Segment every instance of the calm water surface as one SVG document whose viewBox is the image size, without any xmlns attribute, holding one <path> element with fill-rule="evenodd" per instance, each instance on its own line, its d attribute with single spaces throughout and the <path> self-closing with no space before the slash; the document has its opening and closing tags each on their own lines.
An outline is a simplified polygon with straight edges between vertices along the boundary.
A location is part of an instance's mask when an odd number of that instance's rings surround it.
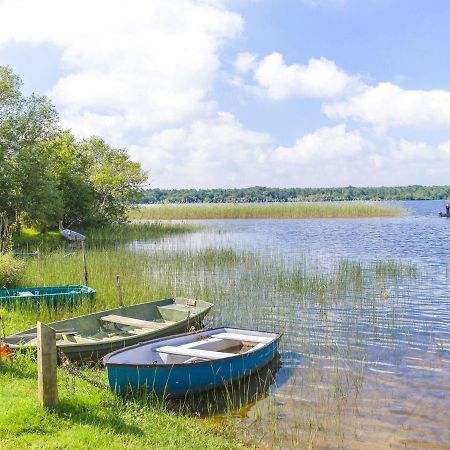
<svg viewBox="0 0 450 450">
<path fill-rule="evenodd" d="M 411 448 L 442 449 L 450 447 L 450 219 L 440 218 L 437 213 L 445 208 L 442 201 L 398 202 L 412 213 L 408 216 L 376 219 L 255 220 L 208 221 L 214 228 L 190 235 L 174 237 L 159 243 L 141 242 L 132 244 L 133 250 L 142 251 L 164 248 L 176 249 L 221 247 L 256 252 L 267 260 L 274 258 L 291 267 L 310 263 L 315 271 L 330 272 L 342 259 L 357 262 L 369 276 L 374 265 L 393 260 L 418 269 L 400 276 L 372 276 L 372 281 L 360 290 L 353 290 L 341 298 L 327 297 L 323 304 L 300 302 L 294 294 L 283 294 L 274 290 L 246 292 L 248 302 L 263 298 L 264 308 L 248 308 L 237 311 L 219 302 L 212 318 L 212 323 L 267 329 L 280 329 L 284 334 L 281 352 L 282 368 L 278 371 L 268 396 L 244 409 L 249 432 L 264 446 L 278 448 L 303 448 L 309 444 L 317 448 Z M 236 295 L 232 286 L 227 286 L 224 294 Z"/>
</svg>

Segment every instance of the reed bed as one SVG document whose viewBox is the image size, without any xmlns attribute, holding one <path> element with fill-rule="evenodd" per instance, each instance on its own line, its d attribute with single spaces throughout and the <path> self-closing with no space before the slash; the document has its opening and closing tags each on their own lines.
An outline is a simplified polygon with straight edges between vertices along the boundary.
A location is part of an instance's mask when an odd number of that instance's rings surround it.
<svg viewBox="0 0 450 450">
<path fill-rule="evenodd" d="M 199 230 L 203 228 L 199 225 L 183 223 L 151 222 L 152 223 L 128 223 L 110 224 L 81 231 L 85 234 L 88 240 L 94 242 L 95 244 L 108 243 L 128 242 L 134 240 L 146 240 L 153 239 L 155 240 L 175 235 L 191 233 Z"/>
<path fill-rule="evenodd" d="M 338 260 L 327 270 L 320 270 L 317 259 L 307 255 L 292 264 L 275 257 L 266 259 L 249 252 L 230 249 L 177 250 L 162 249 L 146 253 L 133 252 L 124 247 L 111 248 L 92 245 L 87 255 L 90 283 L 98 292 L 95 302 L 82 304 L 72 309 L 0 310 L 6 334 L 10 334 L 35 324 L 36 320 L 49 321 L 117 306 L 116 275 L 121 274 L 125 304 L 131 304 L 179 295 L 199 298 L 213 302 L 215 306 L 207 320 L 208 325 L 224 325 L 276 331 L 284 334 L 281 351 L 281 383 L 275 388 L 264 387 L 255 391 L 251 382 L 237 389 L 232 386 L 220 394 L 220 402 L 225 404 L 226 416 L 241 418 L 237 426 L 238 439 L 250 440 L 265 447 L 303 448 L 339 444 L 343 447 L 353 432 L 349 427 L 364 383 L 369 346 L 381 342 L 396 346 L 399 312 L 409 298 L 402 285 L 416 282 L 417 270 L 412 264 L 393 261 L 381 261 L 370 264 L 351 260 Z M 28 260 L 23 282 L 28 285 L 83 283 L 82 256 L 77 250 L 68 258 L 62 250 L 42 254 L 40 259 Z M 119 408 L 108 393 L 106 399 L 98 395 L 86 407 L 96 410 L 98 402 L 106 402 L 110 408 Z M 217 413 L 218 393 L 200 407 L 208 413 Z M 187 399 L 177 411 L 197 411 L 200 406 Z M 77 382 L 76 395 L 84 395 L 89 391 L 82 382 Z M 102 369 L 93 369 L 92 375 L 105 378 Z M 129 427 L 131 422 L 121 414 L 121 420 Z M 164 403 L 161 407 L 166 411 L 174 406 Z M 272 380 L 279 368 L 273 368 Z M 146 400 L 135 399 L 138 405 Z M 148 423 L 146 414 L 141 423 Z"/>
<path fill-rule="evenodd" d="M 402 208 L 379 202 L 329 202 L 325 203 L 278 203 L 258 204 L 254 203 L 248 204 L 161 204 L 131 209 L 129 213 L 129 218 L 135 220 L 170 220 L 245 219 L 303 219 L 326 218 L 357 218 L 380 217 L 401 216 L 407 213 Z"/>
</svg>

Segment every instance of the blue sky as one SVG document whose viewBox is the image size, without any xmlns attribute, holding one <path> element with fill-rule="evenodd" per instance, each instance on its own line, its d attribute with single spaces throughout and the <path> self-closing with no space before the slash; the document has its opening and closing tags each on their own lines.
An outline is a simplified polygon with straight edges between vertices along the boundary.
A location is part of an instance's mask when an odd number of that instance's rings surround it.
<svg viewBox="0 0 450 450">
<path fill-rule="evenodd" d="M 35 91 L 49 96 L 59 111 L 62 123 L 81 138 L 94 134 L 102 136 L 113 145 L 126 148 L 150 172 L 152 187 L 175 188 L 187 187 L 308 186 L 447 184 L 450 159 L 450 68 L 448 64 L 450 35 L 450 3 L 446 1 L 392 0 L 157 0 L 149 1 L 97 0 L 94 4 L 85 0 L 0 0 L 0 64 L 11 66 L 23 79 L 26 94 Z"/>
</svg>

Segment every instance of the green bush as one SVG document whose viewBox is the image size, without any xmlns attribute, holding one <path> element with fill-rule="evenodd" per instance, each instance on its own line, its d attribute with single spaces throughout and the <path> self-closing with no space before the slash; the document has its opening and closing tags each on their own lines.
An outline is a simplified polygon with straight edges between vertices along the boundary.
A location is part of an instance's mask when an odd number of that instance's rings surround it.
<svg viewBox="0 0 450 450">
<path fill-rule="evenodd" d="M 17 284 L 21 277 L 24 266 L 24 262 L 15 258 L 12 253 L 8 253 L 4 254 L 0 254 L 0 288 L 12 287 Z"/>
</svg>

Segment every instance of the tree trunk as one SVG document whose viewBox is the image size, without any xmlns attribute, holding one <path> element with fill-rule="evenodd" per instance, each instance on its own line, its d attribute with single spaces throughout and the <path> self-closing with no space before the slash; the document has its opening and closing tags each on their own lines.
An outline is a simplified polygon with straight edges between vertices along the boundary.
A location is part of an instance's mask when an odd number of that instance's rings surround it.
<svg viewBox="0 0 450 450">
<path fill-rule="evenodd" d="M 4 212 L 0 212 L 0 253 L 3 253 L 7 251 L 9 245 L 9 241 L 11 228 L 9 224 L 8 215 Z"/>
<path fill-rule="evenodd" d="M 21 234 L 21 225 L 22 225 L 20 212 L 18 211 L 16 211 L 16 216 L 15 227 L 16 225 L 15 231 L 17 234 L 17 236 L 20 236 Z"/>
</svg>

